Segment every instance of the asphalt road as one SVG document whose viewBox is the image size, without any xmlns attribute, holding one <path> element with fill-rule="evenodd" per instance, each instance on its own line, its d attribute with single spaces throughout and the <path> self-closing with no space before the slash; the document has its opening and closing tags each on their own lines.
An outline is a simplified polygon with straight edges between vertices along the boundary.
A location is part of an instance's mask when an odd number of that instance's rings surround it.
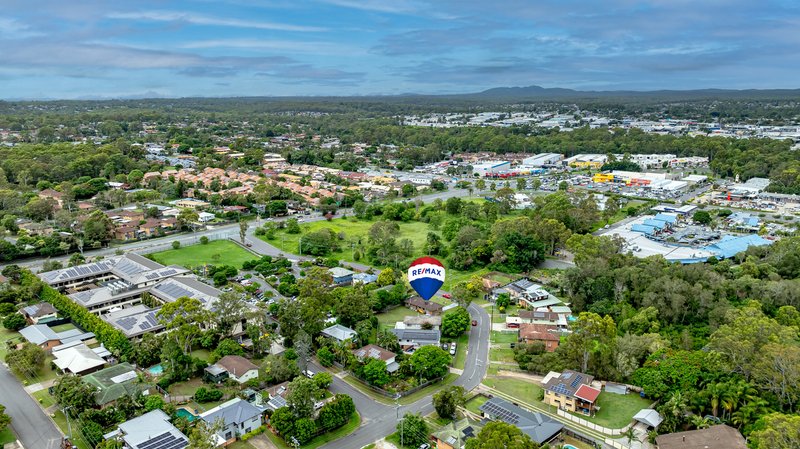
<svg viewBox="0 0 800 449">
<path fill-rule="evenodd" d="M 47 417 L 39 405 L 27 393 L 17 379 L 4 365 L 0 363 L 0 401 L 6 408 L 6 413 L 11 416 L 12 420 L 11 426 L 26 449 L 59 449 L 63 437 L 52 421 Z"/>
</svg>

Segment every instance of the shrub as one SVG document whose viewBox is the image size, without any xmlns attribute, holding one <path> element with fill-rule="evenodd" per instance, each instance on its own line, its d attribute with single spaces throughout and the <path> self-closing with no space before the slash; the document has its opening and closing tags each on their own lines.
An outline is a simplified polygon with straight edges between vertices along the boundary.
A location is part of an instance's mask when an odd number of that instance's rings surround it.
<svg viewBox="0 0 800 449">
<path fill-rule="evenodd" d="M 200 243 L 203 245 L 207 245 L 209 242 L 209 238 L 206 236 L 202 236 L 200 239 Z"/>
<path fill-rule="evenodd" d="M 215 389 L 208 389 L 204 387 L 199 387 L 196 391 L 194 395 L 194 399 L 199 403 L 212 402 L 220 400 L 223 396 L 223 392 L 219 390 Z"/>
</svg>

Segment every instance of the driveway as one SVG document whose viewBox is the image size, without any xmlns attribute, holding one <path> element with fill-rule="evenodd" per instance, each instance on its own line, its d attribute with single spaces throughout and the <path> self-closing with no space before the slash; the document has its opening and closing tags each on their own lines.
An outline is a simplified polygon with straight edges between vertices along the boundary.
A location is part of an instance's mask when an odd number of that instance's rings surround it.
<svg viewBox="0 0 800 449">
<path fill-rule="evenodd" d="M 59 449 L 63 436 L 50 419 L 41 408 L 25 391 L 20 383 L 4 365 L 0 363 L 0 389 L 2 393 L 0 401 L 6 408 L 6 413 L 12 417 L 12 422 L 11 426 L 15 431 L 24 447 L 28 449 Z"/>
</svg>

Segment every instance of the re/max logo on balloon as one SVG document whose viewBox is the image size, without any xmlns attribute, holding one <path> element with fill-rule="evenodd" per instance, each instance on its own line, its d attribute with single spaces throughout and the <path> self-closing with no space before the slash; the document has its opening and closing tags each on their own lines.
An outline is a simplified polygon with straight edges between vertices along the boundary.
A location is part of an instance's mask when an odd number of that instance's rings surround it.
<svg viewBox="0 0 800 449">
<path fill-rule="evenodd" d="M 442 276 L 442 269 L 437 269 L 426 267 L 427 268 L 417 269 L 412 269 L 411 272 L 411 276 L 417 276 L 421 275 L 430 274 L 438 276 Z"/>
</svg>

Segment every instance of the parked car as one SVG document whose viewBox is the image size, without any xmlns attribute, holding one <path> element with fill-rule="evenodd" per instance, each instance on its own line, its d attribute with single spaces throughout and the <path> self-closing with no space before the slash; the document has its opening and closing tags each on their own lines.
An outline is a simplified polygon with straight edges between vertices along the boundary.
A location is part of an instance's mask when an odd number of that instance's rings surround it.
<svg viewBox="0 0 800 449">
<path fill-rule="evenodd" d="M 447 299 L 451 299 L 452 295 L 448 293 L 444 293 L 443 295 L 442 293 L 442 297 Z"/>
<path fill-rule="evenodd" d="M 450 349 L 449 351 L 450 355 L 455 355 L 456 353 L 456 343 L 454 342 L 453 341 L 450 345 Z"/>
<path fill-rule="evenodd" d="M 316 373 L 315 373 L 311 370 L 310 369 L 306 369 L 303 374 L 307 377 L 309 378 L 313 378 Z"/>
</svg>

